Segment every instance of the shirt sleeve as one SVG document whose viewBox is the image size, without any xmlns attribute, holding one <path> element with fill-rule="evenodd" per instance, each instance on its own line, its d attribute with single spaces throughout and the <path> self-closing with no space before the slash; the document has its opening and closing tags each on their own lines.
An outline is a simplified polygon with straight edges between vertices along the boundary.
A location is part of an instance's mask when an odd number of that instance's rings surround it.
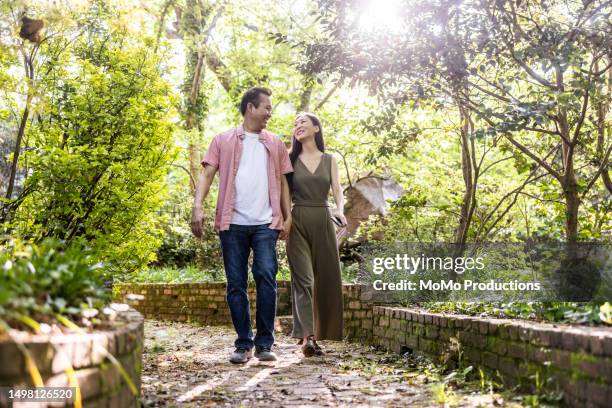
<svg viewBox="0 0 612 408">
<path fill-rule="evenodd" d="M 278 140 L 279 147 L 280 163 L 281 174 L 286 174 L 291 173 L 293 172 L 293 168 L 291 164 L 289 155 L 287 150 L 284 144 L 280 138 Z"/>
<path fill-rule="evenodd" d="M 201 163 L 203 166 L 210 165 L 218 169 L 219 163 L 220 151 L 218 138 L 219 137 L 215 136 L 210 144 L 205 156 Z"/>
</svg>

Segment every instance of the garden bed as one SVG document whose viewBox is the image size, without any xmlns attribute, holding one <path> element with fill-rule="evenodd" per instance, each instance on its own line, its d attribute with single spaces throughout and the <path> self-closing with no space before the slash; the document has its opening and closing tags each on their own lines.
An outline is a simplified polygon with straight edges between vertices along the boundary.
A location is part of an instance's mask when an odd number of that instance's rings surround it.
<svg viewBox="0 0 612 408">
<path fill-rule="evenodd" d="M 109 328 L 87 332 L 79 330 L 57 334 L 43 335 L 12 329 L 0 336 L 0 386 L 31 387 L 35 385 L 39 372 L 43 385 L 49 387 L 73 387 L 78 384 L 80 395 L 84 405 L 88 407 L 108 406 L 117 407 L 132 407 L 136 405 L 140 395 L 140 377 L 142 368 L 143 334 L 143 316 L 134 310 L 119 313 Z M 30 357 L 35 369 L 27 363 Z M 0 407 L 3 403 L 0 396 Z"/>
<path fill-rule="evenodd" d="M 472 365 L 482 370 L 482 375 L 494 382 L 536 393 L 559 393 L 567 405 L 602 407 L 612 398 L 612 327 L 573 326 L 512 319 L 500 319 L 436 313 L 425 310 L 374 304 L 362 285 L 344 285 L 344 307 L 345 337 L 351 341 L 380 346 L 393 352 L 424 354 L 440 359 L 443 364 L 462 367 Z M 127 302 L 148 315 L 166 320 L 185 321 L 207 320 L 209 324 L 231 324 L 224 297 L 225 284 L 221 283 L 203 284 L 165 285 L 161 284 L 117 285 L 114 290 L 116 299 Z M 280 317 L 290 308 L 288 282 L 278 282 L 283 290 Z M 279 319 L 286 327 L 288 318 Z"/>
</svg>

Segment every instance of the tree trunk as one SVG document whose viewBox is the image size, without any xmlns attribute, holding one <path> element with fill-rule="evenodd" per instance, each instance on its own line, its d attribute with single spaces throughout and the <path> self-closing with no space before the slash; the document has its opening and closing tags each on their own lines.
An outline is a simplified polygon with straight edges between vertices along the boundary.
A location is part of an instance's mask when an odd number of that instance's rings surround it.
<svg viewBox="0 0 612 408">
<path fill-rule="evenodd" d="M 563 186 L 566 206 L 566 238 L 568 242 L 577 242 L 578 238 L 578 215 L 579 207 L 581 202 L 579 197 L 575 180 Z"/>
<path fill-rule="evenodd" d="M 182 90 L 187 102 L 182 113 L 185 121 L 184 127 L 188 134 L 188 151 L 191 195 L 195 195 L 195 182 L 201 170 L 201 137 L 203 130 L 204 112 L 202 105 L 201 85 L 205 67 L 208 62 L 206 56 L 207 51 L 206 44 L 210 33 L 220 15 L 223 8 L 219 9 L 207 28 L 207 20 L 210 16 L 210 12 L 201 1 L 187 1 L 183 8 L 174 3 L 174 8 L 177 21 L 178 35 L 183 41 L 186 48 L 186 81 Z"/>
<path fill-rule="evenodd" d="M 575 172 L 574 163 L 574 147 L 568 119 L 567 110 L 565 107 L 560 107 L 557 114 L 559 131 L 562 137 L 562 153 L 563 175 L 561 183 L 566 204 L 565 214 L 566 218 L 566 225 L 565 229 L 566 235 L 566 241 L 569 243 L 578 241 L 578 212 L 580 204 L 580 200 L 578 192 L 578 185 Z M 564 85 L 563 72 L 559 65 L 555 66 L 557 88 L 561 91 L 565 90 Z"/>
<path fill-rule="evenodd" d="M 607 170 L 602 171 L 602 175 L 601 176 L 605 186 L 609 193 L 610 194 L 612 194 L 612 181 L 609 174 L 609 170 L 605 169 Z"/>
<path fill-rule="evenodd" d="M 29 115 L 29 108 L 32 97 L 28 92 L 28 95 L 18 131 L 15 143 L 13 158 L 9 180 L 6 192 L 6 198 L 10 200 L 13 192 L 16 176 L 18 166 L 18 162 L 22 140 L 25 132 L 25 128 Z"/>
<path fill-rule="evenodd" d="M 578 214 L 580 203 L 577 180 L 574 168 L 573 153 L 573 147 L 564 141 L 562 145 L 562 152 L 564 171 L 562 183 L 562 187 L 566 205 L 565 213 L 566 219 L 566 238 L 567 242 L 576 242 L 578 239 Z M 569 131 L 566 136 L 569 141 Z"/>
<path fill-rule="evenodd" d="M 465 189 L 460 209 L 460 216 L 459 223 L 456 229 L 455 236 L 455 244 L 462 245 L 466 243 L 469 229 L 471 223 L 472 213 L 471 208 L 474 195 L 474 184 L 472 162 L 472 154 L 469 141 L 470 123 L 469 114 L 466 107 L 459 103 L 459 108 L 461 124 L 460 134 L 461 156 L 462 170 Z"/>
<path fill-rule="evenodd" d="M 207 49 L 206 63 L 208 67 L 216 77 L 219 81 L 227 93 L 229 94 L 234 85 L 233 80 L 230 73 L 226 68 L 225 64 L 221 60 L 219 56 L 211 49 Z"/>
<path fill-rule="evenodd" d="M 596 154 L 597 164 L 600 166 L 604 159 L 604 144 L 607 130 L 609 134 L 609 125 L 606 124 L 606 117 L 610 104 L 610 99 L 612 96 L 612 70 L 608 73 L 607 84 L 607 92 L 599 98 L 600 99 L 596 105 L 597 121 L 597 143 Z M 601 177 L 605 187 L 610 194 L 612 194 L 612 179 L 611 181 L 608 168 L 604 168 L 601 174 Z M 595 70 L 599 70 L 599 64 L 595 63 Z"/>
<path fill-rule="evenodd" d="M 198 108 L 200 96 L 200 87 L 202 78 L 204 63 L 204 55 L 202 51 L 192 51 L 190 57 L 195 58 L 195 61 L 191 83 L 191 88 L 188 100 L 189 101 L 185 118 L 185 128 L 189 133 L 189 142 L 188 146 L 189 162 L 189 169 L 192 176 L 191 180 L 197 179 L 201 166 L 200 161 L 201 161 L 199 137 L 201 133 L 202 127 L 201 120 L 198 116 Z M 195 193 L 195 185 L 190 181 L 191 192 L 193 196 Z M 195 129 L 195 134 L 190 132 Z"/>
</svg>

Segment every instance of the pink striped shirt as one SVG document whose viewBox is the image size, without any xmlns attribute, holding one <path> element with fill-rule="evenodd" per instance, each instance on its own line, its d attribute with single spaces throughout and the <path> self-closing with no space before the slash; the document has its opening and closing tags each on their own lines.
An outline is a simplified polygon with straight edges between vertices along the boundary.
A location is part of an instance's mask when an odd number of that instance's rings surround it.
<svg viewBox="0 0 612 408">
<path fill-rule="evenodd" d="M 219 169 L 219 188 L 214 227 L 216 232 L 228 230 L 232 219 L 235 200 L 235 179 L 240 161 L 243 142 L 245 135 L 243 125 L 219 134 L 214 137 L 202 162 L 203 166 L 210 165 Z M 268 184 L 270 203 L 272 210 L 272 220 L 270 225 L 271 229 L 283 230 L 283 218 L 281 208 L 281 176 L 293 172 L 287 149 L 278 136 L 262 129 L 258 138 L 265 145 L 268 155 Z"/>
</svg>

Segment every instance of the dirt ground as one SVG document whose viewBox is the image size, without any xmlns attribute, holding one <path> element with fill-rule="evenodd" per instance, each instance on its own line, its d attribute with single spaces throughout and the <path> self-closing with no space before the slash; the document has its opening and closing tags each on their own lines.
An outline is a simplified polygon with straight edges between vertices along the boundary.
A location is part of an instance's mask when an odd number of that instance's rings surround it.
<svg viewBox="0 0 612 408">
<path fill-rule="evenodd" d="M 517 401 L 509 401 L 503 396 L 466 383 L 450 385 L 447 375 L 441 376 L 436 367 L 426 361 L 384 353 L 373 348 L 345 342 L 322 342 L 326 355 L 322 357 L 305 358 L 293 339 L 283 334 L 277 334 L 274 350 L 280 358 L 275 362 L 260 362 L 254 358 L 244 365 L 229 364 L 228 357 L 233 348 L 234 332 L 230 327 L 209 327 L 180 323 L 147 321 L 145 325 L 145 347 L 143 361 L 142 396 L 145 406 L 167 407 L 250 406 L 280 407 L 285 406 L 318 407 L 323 406 L 356 407 L 375 406 L 398 407 L 426 407 L 459 406 L 474 407 L 501 406 L 512 407 L 523 406 Z"/>
</svg>

